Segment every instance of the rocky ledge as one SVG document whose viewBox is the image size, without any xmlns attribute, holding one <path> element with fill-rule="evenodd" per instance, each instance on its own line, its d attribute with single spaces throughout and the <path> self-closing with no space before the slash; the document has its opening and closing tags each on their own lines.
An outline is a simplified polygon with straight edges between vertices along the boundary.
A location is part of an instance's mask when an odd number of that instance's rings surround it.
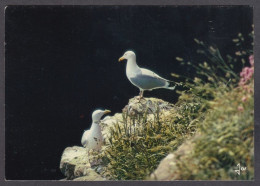
<svg viewBox="0 0 260 186">
<path fill-rule="evenodd" d="M 90 153 L 90 156 L 88 156 L 88 152 L 85 148 L 77 146 L 67 147 L 64 151 L 61 158 L 60 165 L 60 169 L 66 178 L 62 180 L 86 181 L 103 181 L 107 179 L 99 174 L 104 167 L 100 162 L 96 161 L 94 153 Z M 121 114 L 127 111 L 130 116 L 137 115 L 146 112 L 148 119 L 153 117 L 154 113 L 157 111 L 163 112 L 164 117 L 169 116 L 171 110 L 175 109 L 173 104 L 167 102 L 160 99 L 154 98 L 147 98 L 139 100 L 135 97 L 130 99 L 128 104 L 123 108 L 121 113 L 117 113 L 113 116 L 106 116 L 101 122 L 102 133 L 106 144 L 109 144 L 108 140 L 110 135 L 110 128 L 113 127 L 116 123 L 121 124 L 123 119 Z M 106 145 L 104 145 L 101 151 L 105 151 Z"/>
</svg>

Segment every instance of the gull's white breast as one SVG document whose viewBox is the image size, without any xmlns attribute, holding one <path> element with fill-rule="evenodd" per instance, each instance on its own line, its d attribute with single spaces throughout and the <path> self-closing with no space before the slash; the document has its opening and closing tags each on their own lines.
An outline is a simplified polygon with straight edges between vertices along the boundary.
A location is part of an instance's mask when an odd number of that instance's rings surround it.
<svg viewBox="0 0 260 186">
<path fill-rule="evenodd" d="M 82 138 L 82 145 L 86 147 L 87 148 L 97 150 L 101 149 L 102 144 L 103 142 L 103 138 L 99 124 L 92 124 L 92 126 L 90 130 L 84 132 Z"/>
</svg>

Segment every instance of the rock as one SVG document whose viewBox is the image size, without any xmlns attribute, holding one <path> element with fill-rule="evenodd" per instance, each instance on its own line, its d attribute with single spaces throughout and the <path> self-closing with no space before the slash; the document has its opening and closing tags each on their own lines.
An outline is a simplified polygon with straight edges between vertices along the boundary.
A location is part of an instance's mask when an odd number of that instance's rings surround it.
<svg viewBox="0 0 260 186">
<path fill-rule="evenodd" d="M 106 179 L 102 177 L 97 173 L 96 174 L 95 170 L 91 169 L 87 169 L 86 174 L 85 172 L 85 176 L 79 177 L 73 180 L 74 181 L 105 181 Z"/>
<path fill-rule="evenodd" d="M 172 169 L 173 169 L 175 165 L 176 167 L 175 162 L 175 155 L 172 153 L 171 153 L 162 160 L 161 161 L 157 169 L 151 174 L 150 179 L 153 180 L 159 180 L 164 181 L 171 180 L 172 177 L 174 177 L 174 175 L 172 175 Z"/>
<path fill-rule="evenodd" d="M 70 180 L 75 178 L 77 177 L 84 176 L 87 169 L 90 168 L 90 165 L 87 158 L 87 152 L 85 148 L 76 146 L 72 146 L 74 147 L 67 147 L 64 151 L 61 158 L 60 165 L 60 169 L 63 174 Z"/>
<path fill-rule="evenodd" d="M 88 154 L 86 149 L 82 147 L 74 146 L 72 147 L 67 147 L 63 152 L 60 164 L 60 169 L 63 174 L 68 178 L 65 179 L 69 180 L 86 181 L 86 180 L 91 181 L 99 181 L 106 180 L 100 176 L 92 167 L 90 164 L 93 163 L 95 166 L 98 163 L 94 163 L 95 159 L 91 154 L 88 158 Z M 89 159 L 90 161 L 91 163 L 89 163 Z M 98 167 L 99 169 L 102 167 Z"/>
<path fill-rule="evenodd" d="M 197 135 L 191 139 L 187 140 L 173 153 L 171 153 L 164 158 L 160 163 L 156 170 L 151 174 L 149 180 L 156 180 L 165 181 L 174 180 L 178 180 L 180 179 L 180 175 L 178 175 L 178 168 L 176 165 L 176 160 L 182 158 L 191 153 L 192 153 L 194 145 L 193 142 Z"/>
<path fill-rule="evenodd" d="M 130 99 L 128 105 L 125 106 L 123 110 L 123 112 L 128 112 L 130 116 L 136 115 L 138 114 L 142 114 L 146 112 L 149 114 L 150 114 L 157 113 L 155 112 L 159 109 L 160 111 L 165 110 L 163 111 L 171 110 L 174 106 L 174 105 L 160 99 L 154 98 L 146 98 L 139 100 L 138 97 L 133 97 L 135 98 Z"/>
</svg>

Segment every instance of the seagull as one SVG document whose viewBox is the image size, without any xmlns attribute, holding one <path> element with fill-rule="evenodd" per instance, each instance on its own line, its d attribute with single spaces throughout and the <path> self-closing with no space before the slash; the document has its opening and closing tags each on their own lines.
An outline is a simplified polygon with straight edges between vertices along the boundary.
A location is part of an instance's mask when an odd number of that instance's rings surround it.
<svg viewBox="0 0 260 186">
<path fill-rule="evenodd" d="M 91 149 L 96 150 L 100 150 L 103 142 L 103 137 L 101 132 L 101 128 L 99 124 L 100 122 L 101 117 L 105 114 L 107 114 L 111 112 L 110 110 L 95 110 L 92 115 L 92 124 L 90 130 L 88 130 L 84 131 L 81 141 L 82 145 L 86 148 L 90 150 Z"/>
<path fill-rule="evenodd" d="M 129 80 L 134 86 L 138 87 L 140 91 L 139 95 L 140 99 L 143 98 L 143 94 L 144 90 L 148 90 L 150 91 L 154 89 L 163 88 L 173 90 L 175 89 L 175 86 L 171 87 L 170 86 L 171 81 L 161 77 L 155 73 L 150 70 L 143 68 L 141 68 L 137 65 L 136 60 L 136 56 L 134 52 L 132 51 L 126 51 L 123 56 L 119 58 L 119 62 L 125 60 L 126 58 L 127 62 L 126 71 L 126 75 Z"/>
</svg>

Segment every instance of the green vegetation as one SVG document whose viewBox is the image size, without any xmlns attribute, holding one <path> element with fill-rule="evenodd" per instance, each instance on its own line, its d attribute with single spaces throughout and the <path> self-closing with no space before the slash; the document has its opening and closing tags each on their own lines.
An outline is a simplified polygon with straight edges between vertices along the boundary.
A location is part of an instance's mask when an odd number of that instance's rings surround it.
<svg viewBox="0 0 260 186">
<path fill-rule="evenodd" d="M 197 126 L 198 136 L 192 140 L 194 147 L 192 153 L 178 159 L 176 163 L 178 167 L 173 174 L 179 175 L 178 179 L 189 180 L 252 180 L 254 177 L 254 146 L 253 142 L 254 120 L 254 59 L 252 53 L 252 49 L 243 50 L 244 38 L 240 32 L 237 38 L 233 40 L 240 50 L 235 52 L 236 57 L 227 56 L 227 64 L 222 58 L 219 51 L 211 47 L 206 48 L 202 41 L 194 40 L 205 49 L 198 52 L 204 54 L 211 60 L 211 67 L 205 62 L 197 67 L 195 67 L 200 78 L 195 78 L 191 84 L 188 79 L 186 85 L 190 87 L 190 91 L 192 95 L 196 95 L 203 100 L 202 104 L 206 107 L 208 111 L 201 115 L 204 119 Z M 248 168 L 238 176 L 234 171 L 238 163 Z M 242 68 L 241 74 L 236 74 L 233 69 L 240 60 Z M 249 56 L 250 67 L 244 67 L 247 61 L 244 58 Z M 183 91 L 180 97 L 183 101 L 188 100 Z M 219 74 L 215 76 L 216 68 Z M 253 32 L 248 35 L 252 38 Z"/>
<path fill-rule="evenodd" d="M 252 49 L 243 49 L 245 39 L 240 32 L 238 38 L 232 39 L 236 46 L 235 57 L 228 55 L 224 59 L 221 55 L 218 49 L 207 45 L 197 39 L 194 40 L 199 46 L 198 53 L 203 55 L 207 58 L 202 63 L 194 64 L 179 57 L 175 57 L 181 64 L 193 67 L 196 71 L 195 77 L 183 77 L 177 74 L 172 74 L 176 79 L 177 84 L 182 86 L 184 90 L 178 91 L 180 95 L 177 103 L 169 111 L 163 111 L 158 107 L 152 114 L 148 114 L 147 110 L 142 113 L 131 115 L 126 110 L 123 114 L 123 122 L 115 125 L 111 130 L 111 136 L 104 152 L 99 155 L 105 166 L 101 174 L 109 179 L 122 180 L 142 180 L 147 178 L 158 166 L 161 160 L 171 152 L 175 152 L 182 143 L 186 140 L 191 140 L 194 144 L 192 152 L 177 160 L 175 173 L 180 179 L 187 180 L 217 180 L 254 179 L 254 173 L 253 151 L 254 111 L 254 79 L 253 77 L 254 69 Z M 248 169 L 239 176 L 233 172 L 239 162 L 242 166 L 246 166 Z M 239 74 L 235 72 L 238 67 L 244 70 Z M 248 65 L 248 56 L 251 67 L 244 67 Z M 249 36 L 253 39 L 253 31 Z M 195 134 L 199 134 L 194 138 Z"/>
<path fill-rule="evenodd" d="M 253 143 L 254 119 L 253 79 L 251 82 L 245 86 L 236 88 L 222 95 L 217 96 L 215 100 L 210 102 L 211 107 L 209 112 L 206 113 L 205 118 L 198 126 L 198 130 L 201 134 L 193 140 L 194 146 L 193 153 L 181 158 L 179 158 L 177 162 L 178 168 L 174 173 L 180 175 L 179 179 L 190 180 L 232 180 L 241 179 L 250 180 L 254 178 L 254 147 Z M 247 170 L 239 175 L 235 174 L 234 170 L 239 162 L 242 166 L 246 166 Z"/>
<path fill-rule="evenodd" d="M 191 123 L 186 117 L 187 113 L 195 114 L 198 110 L 199 106 L 185 105 L 187 106 L 176 107 L 170 110 L 168 115 L 166 116 L 157 109 L 155 113 L 149 115 L 145 112 L 139 115 L 130 116 L 127 112 L 123 114 L 123 123 L 118 123 L 111 130 L 112 137 L 109 139 L 110 143 L 102 156 L 103 160 L 107 165 L 103 175 L 111 179 L 122 180 L 142 180 L 154 170 L 156 169 L 160 161 L 170 152 L 176 150 L 179 145 L 189 136 L 194 133 L 196 125 Z"/>
</svg>

